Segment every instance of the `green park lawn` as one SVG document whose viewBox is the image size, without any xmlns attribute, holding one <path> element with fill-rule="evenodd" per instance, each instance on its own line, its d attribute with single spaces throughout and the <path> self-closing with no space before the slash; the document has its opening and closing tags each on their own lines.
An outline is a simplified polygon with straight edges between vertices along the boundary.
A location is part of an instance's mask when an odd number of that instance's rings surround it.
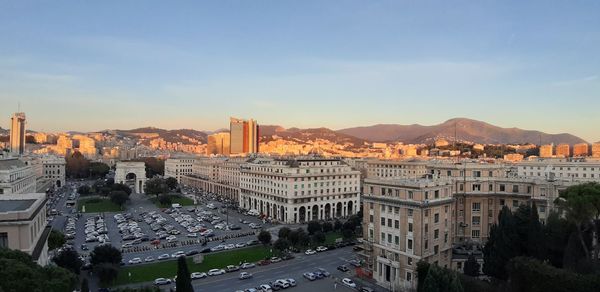
<svg viewBox="0 0 600 292">
<path fill-rule="evenodd" d="M 240 249 L 209 254 L 204 254 L 204 258 L 203 262 L 199 264 L 195 264 L 192 257 L 187 257 L 188 268 L 190 272 L 205 272 L 214 268 L 224 268 L 228 265 L 237 265 L 241 262 L 255 262 L 272 256 L 271 252 L 269 247 L 259 246 Z M 117 279 L 114 284 L 115 286 L 134 283 L 154 281 L 157 278 L 174 278 L 177 273 L 177 260 L 169 260 L 150 264 L 143 264 L 135 266 L 130 266 L 121 268 Z M 131 272 L 131 277 L 128 276 Z"/>
<path fill-rule="evenodd" d="M 85 213 L 90 213 L 111 212 L 119 212 L 123 210 L 122 208 L 112 202 L 108 199 L 101 198 L 97 197 L 93 197 L 91 198 L 82 198 L 77 201 L 77 208 L 81 213 L 84 205 L 85 205 Z"/>
<path fill-rule="evenodd" d="M 340 231 L 333 231 L 325 234 L 326 236 L 325 244 L 334 244 L 338 238 L 342 238 L 342 235 Z"/>
<path fill-rule="evenodd" d="M 194 201 L 192 199 L 185 197 L 181 195 L 170 195 L 172 203 L 178 203 L 182 206 L 190 206 L 194 205 Z M 151 200 L 157 207 L 162 208 L 167 208 L 172 206 L 170 204 L 166 205 L 160 204 L 160 203 L 156 197 L 153 197 Z"/>
</svg>

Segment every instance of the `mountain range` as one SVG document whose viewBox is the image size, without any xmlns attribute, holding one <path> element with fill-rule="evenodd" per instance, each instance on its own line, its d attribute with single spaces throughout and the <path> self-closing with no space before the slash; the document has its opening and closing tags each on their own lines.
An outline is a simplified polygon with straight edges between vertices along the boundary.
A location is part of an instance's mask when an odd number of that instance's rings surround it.
<svg viewBox="0 0 600 292">
<path fill-rule="evenodd" d="M 398 141 L 406 143 L 424 144 L 430 144 L 436 140 L 442 138 L 452 142 L 455 136 L 458 141 L 467 141 L 475 143 L 490 144 L 511 144 L 530 143 L 534 144 L 565 143 L 569 144 L 584 143 L 588 142 L 576 136 L 567 133 L 555 134 L 549 134 L 533 130 L 525 130 L 517 128 L 504 128 L 492 125 L 485 122 L 464 118 L 455 118 L 436 125 L 427 126 L 416 124 L 409 125 L 387 124 L 380 124 L 371 126 L 348 128 L 339 130 L 336 132 L 375 142 L 385 142 Z"/>
<path fill-rule="evenodd" d="M 268 142 L 277 139 L 292 140 L 299 143 L 306 143 L 320 139 L 327 140 L 337 144 L 350 144 L 354 147 L 362 147 L 369 142 L 402 142 L 406 144 L 431 144 L 438 139 L 445 139 L 451 142 L 455 139 L 459 141 L 486 144 L 521 144 L 530 143 L 534 144 L 565 143 L 569 144 L 588 143 L 579 137 L 567 133 L 551 134 L 533 130 L 525 130 L 517 128 L 502 128 L 485 122 L 463 118 L 455 118 L 436 125 L 427 126 L 416 124 L 409 125 L 389 124 L 380 124 L 369 126 L 348 128 L 339 130 L 333 130 L 326 128 L 310 128 L 306 129 L 292 128 L 286 128 L 275 125 L 260 125 L 261 141 Z M 189 138 L 206 143 L 208 134 L 222 131 L 227 129 L 215 131 L 201 131 L 190 129 L 183 129 L 169 130 L 152 127 L 145 127 L 129 130 L 105 130 L 99 132 L 121 136 L 138 137 L 151 135 L 162 138 L 168 142 L 189 144 Z M 8 135 L 9 130 L 0 128 L 0 136 Z"/>
</svg>

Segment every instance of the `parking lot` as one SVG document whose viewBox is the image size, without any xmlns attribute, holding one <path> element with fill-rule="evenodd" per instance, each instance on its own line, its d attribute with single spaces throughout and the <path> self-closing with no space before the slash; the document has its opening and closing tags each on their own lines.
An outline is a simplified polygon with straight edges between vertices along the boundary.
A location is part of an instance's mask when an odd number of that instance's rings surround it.
<svg viewBox="0 0 600 292">
<path fill-rule="evenodd" d="M 74 184 L 64 191 L 64 198 L 57 200 L 57 210 L 66 216 L 56 216 L 57 220 L 54 227 L 64 232 L 68 237 L 69 241 L 76 249 L 85 258 L 96 245 L 105 243 L 110 244 L 122 250 L 123 254 L 123 264 L 128 265 L 149 263 L 161 259 L 166 259 L 166 255 L 172 256 L 177 253 L 191 255 L 208 248 L 214 251 L 244 247 L 251 241 L 257 239 L 255 233 L 261 229 L 271 227 L 269 223 L 264 223 L 255 216 L 244 215 L 235 210 L 224 208 L 225 203 L 216 200 L 209 194 L 204 194 L 200 196 L 203 205 L 161 209 L 149 201 L 147 196 L 142 194 L 132 194 L 127 211 L 120 213 L 86 213 L 78 214 L 70 212 L 76 207 L 67 207 L 65 202 L 71 199 L 77 200 L 76 187 L 80 184 Z"/>
</svg>

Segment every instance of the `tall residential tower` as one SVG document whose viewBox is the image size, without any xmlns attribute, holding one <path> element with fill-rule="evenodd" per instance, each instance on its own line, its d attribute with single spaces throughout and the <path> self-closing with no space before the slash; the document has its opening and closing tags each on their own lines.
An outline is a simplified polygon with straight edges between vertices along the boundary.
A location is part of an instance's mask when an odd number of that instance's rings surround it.
<svg viewBox="0 0 600 292">
<path fill-rule="evenodd" d="M 10 149 L 13 154 L 21 155 L 24 154 L 25 146 L 25 139 L 26 135 L 25 124 L 26 120 L 25 113 L 21 112 L 16 112 L 18 113 L 14 113 L 11 119 L 10 142 Z"/>
<path fill-rule="evenodd" d="M 248 120 L 239 119 L 235 118 L 230 118 L 230 154 L 237 154 L 258 153 L 259 149 L 259 127 L 256 121 L 252 119 Z"/>
</svg>

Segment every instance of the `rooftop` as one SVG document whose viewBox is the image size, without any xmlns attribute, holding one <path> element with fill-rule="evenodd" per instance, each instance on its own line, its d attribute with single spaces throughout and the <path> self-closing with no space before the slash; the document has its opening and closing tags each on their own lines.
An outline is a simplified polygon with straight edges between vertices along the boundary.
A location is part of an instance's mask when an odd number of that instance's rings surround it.
<svg viewBox="0 0 600 292">
<path fill-rule="evenodd" d="M 26 167 L 26 164 L 22 161 L 16 158 L 10 158 L 8 159 L 0 159 L 0 170 L 8 170 L 21 168 Z"/>
<path fill-rule="evenodd" d="M 32 206 L 35 202 L 37 200 L 33 199 L 23 199 L 21 200 L 1 200 L 0 207 L 0 212 L 9 212 L 22 211 L 26 210 Z"/>
</svg>

